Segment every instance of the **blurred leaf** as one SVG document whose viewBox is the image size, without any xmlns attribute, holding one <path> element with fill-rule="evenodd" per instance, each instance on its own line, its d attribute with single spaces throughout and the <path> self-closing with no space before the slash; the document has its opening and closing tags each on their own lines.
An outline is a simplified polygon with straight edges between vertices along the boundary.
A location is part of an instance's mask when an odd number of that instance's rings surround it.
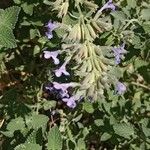
<svg viewBox="0 0 150 150">
<path fill-rule="evenodd" d="M 44 110 L 47 110 L 55 107 L 56 105 L 56 101 L 45 101 L 43 104 Z"/>
<path fill-rule="evenodd" d="M 104 124 L 103 120 L 101 119 L 96 119 L 94 122 L 96 126 L 103 126 Z"/>
<path fill-rule="evenodd" d="M 93 113 L 94 111 L 94 109 L 92 103 L 88 102 L 84 102 L 86 103 L 83 103 L 83 109 L 89 113 Z"/>
<path fill-rule="evenodd" d="M 39 36 L 39 30 L 37 29 L 30 29 L 30 39 L 34 39 L 34 38 Z"/>
<path fill-rule="evenodd" d="M 111 138 L 112 135 L 111 135 L 107 133 L 103 133 L 101 137 L 101 141 L 106 141 Z"/>
<path fill-rule="evenodd" d="M 80 138 L 77 143 L 77 149 L 75 150 L 85 150 L 86 148 L 85 141 L 81 138 Z"/>
<path fill-rule="evenodd" d="M 76 122 L 77 122 L 82 118 L 83 114 L 81 114 L 79 115 L 72 120 Z"/>
<path fill-rule="evenodd" d="M 38 115 L 34 114 L 31 116 L 26 117 L 26 123 L 29 128 L 38 129 L 42 127 L 44 130 L 46 128 L 47 124 L 47 123 L 49 119 L 47 116 L 40 114 Z"/>
<path fill-rule="evenodd" d="M 21 6 L 26 14 L 31 15 L 29 16 L 33 15 L 33 11 L 34 5 L 33 4 L 29 4 L 26 2 L 27 3 L 23 3 Z"/>
<path fill-rule="evenodd" d="M 25 128 L 25 123 L 23 119 L 24 118 L 19 117 L 15 119 L 13 119 L 9 122 L 7 126 L 7 130 L 11 131 L 12 132 L 16 131 L 17 130 L 21 130 Z"/>
<path fill-rule="evenodd" d="M 48 134 L 48 145 L 47 146 L 48 150 L 62 150 L 62 140 L 61 135 L 57 126 L 55 126 L 52 128 L 51 129 Z"/>
<path fill-rule="evenodd" d="M 134 129 L 132 125 L 124 123 L 121 123 L 113 125 L 113 128 L 116 134 L 122 137 L 129 139 L 130 137 L 130 136 L 134 135 Z"/>
<path fill-rule="evenodd" d="M 138 58 L 134 60 L 134 67 L 137 69 L 144 66 L 148 65 L 149 64 L 145 61 Z"/>
<path fill-rule="evenodd" d="M 136 0 L 127 0 L 127 3 L 129 7 L 134 8 L 136 7 Z"/>
<path fill-rule="evenodd" d="M 40 145 L 31 143 L 24 143 L 26 144 L 21 144 L 15 147 L 15 150 L 42 150 L 42 147 Z"/>
<path fill-rule="evenodd" d="M 147 20 L 147 21 L 150 20 L 150 8 L 146 9 L 144 9 L 141 11 L 141 15 L 142 19 Z"/>
<path fill-rule="evenodd" d="M 123 22 L 126 20 L 126 15 L 121 11 L 115 11 L 111 13 L 114 18 L 119 20 Z"/>
<path fill-rule="evenodd" d="M 150 21 L 146 21 L 148 22 L 144 22 L 142 25 L 142 26 L 146 33 L 150 33 Z"/>
</svg>

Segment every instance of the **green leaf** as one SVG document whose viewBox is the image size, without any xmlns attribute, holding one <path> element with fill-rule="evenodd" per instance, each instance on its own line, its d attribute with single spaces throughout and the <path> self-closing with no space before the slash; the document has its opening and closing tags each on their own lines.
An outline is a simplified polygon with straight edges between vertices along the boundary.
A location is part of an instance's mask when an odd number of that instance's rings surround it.
<svg viewBox="0 0 150 150">
<path fill-rule="evenodd" d="M 53 106 L 53 109 L 56 105 L 56 101 L 44 101 L 43 106 L 45 111 L 46 110 L 51 109 Z"/>
<path fill-rule="evenodd" d="M 144 22 L 142 25 L 143 28 L 146 33 L 150 33 L 150 21 L 146 21 L 148 22 Z"/>
<path fill-rule="evenodd" d="M 30 15 L 30 17 L 33 13 L 34 4 L 33 6 L 33 4 L 29 4 L 26 2 L 27 3 L 23 3 L 21 6 L 26 14 Z"/>
<path fill-rule="evenodd" d="M 42 150 L 42 147 L 40 145 L 31 143 L 24 143 L 26 144 L 21 144 L 16 147 L 15 146 L 15 150 Z"/>
<path fill-rule="evenodd" d="M 84 139 L 79 139 L 77 143 L 77 150 L 85 150 L 86 148 L 85 142 Z"/>
<path fill-rule="evenodd" d="M 83 109 L 89 113 L 93 113 L 94 111 L 94 109 L 92 103 L 88 102 L 84 102 L 86 103 L 83 103 Z"/>
<path fill-rule="evenodd" d="M 101 137 L 101 141 L 106 141 L 111 138 L 112 135 L 111 135 L 107 133 L 103 133 Z"/>
<path fill-rule="evenodd" d="M 7 130 L 13 132 L 17 130 L 21 130 L 25 128 L 25 123 L 23 119 L 24 118 L 19 117 L 15 119 L 12 119 L 7 126 Z"/>
<path fill-rule="evenodd" d="M 114 18 L 119 20 L 123 22 L 126 20 L 126 15 L 121 11 L 115 11 L 111 13 Z"/>
<path fill-rule="evenodd" d="M 150 20 L 150 8 L 146 9 L 144 9 L 141 11 L 141 15 L 142 19 L 147 20 L 147 21 Z"/>
<path fill-rule="evenodd" d="M 77 122 L 82 118 L 83 114 L 81 114 L 79 115 L 72 120 L 73 121 Z"/>
<path fill-rule="evenodd" d="M 42 127 L 44 130 L 46 127 L 47 123 L 49 119 L 47 116 L 39 114 L 40 115 L 33 114 L 32 116 L 26 117 L 26 123 L 29 128 L 38 129 Z"/>
<path fill-rule="evenodd" d="M 94 122 L 96 126 L 104 126 L 104 123 L 102 119 L 96 119 Z"/>
<path fill-rule="evenodd" d="M 0 13 L 0 46 L 6 47 L 8 48 L 12 48 L 16 47 L 16 43 L 15 38 L 13 34 L 13 30 L 15 26 L 16 22 L 18 18 L 18 15 L 20 11 L 20 8 L 17 6 L 12 6 L 14 7 L 10 7 L 4 10 L 1 10 Z"/>
<path fill-rule="evenodd" d="M 61 135 L 57 126 L 53 126 L 55 127 L 51 128 L 50 132 L 48 134 L 48 144 L 47 147 L 48 145 L 48 150 L 62 150 L 62 140 Z"/>
<path fill-rule="evenodd" d="M 119 123 L 121 124 L 115 124 L 113 127 L 114 130 L 116 134 L 125 138 L 130 139 L 130 136 L 134 135 L 134 129 L 132 125 L 124 123 Z"/>
<path fill-rule="evenodd" d="M 134 8 L 136 7 L 136 0 L 127 0 L 127 3 L 129 7 Z"/>
<path fill-rule="evenodd" d="M 9 137 L 13 137 L 14 136 L 13 132 L 9 131 L 0 131 L 0 134 L 1 132 L 4 136 Z"/>
</svg>

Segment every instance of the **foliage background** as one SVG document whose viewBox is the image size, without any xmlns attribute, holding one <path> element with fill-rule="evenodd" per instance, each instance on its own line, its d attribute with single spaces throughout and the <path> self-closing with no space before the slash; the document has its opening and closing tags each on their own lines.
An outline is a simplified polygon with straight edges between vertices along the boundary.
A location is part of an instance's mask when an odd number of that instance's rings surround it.
<svg viewBox="0 0 150 150">
<path fill-rule="evenodd" d="M 115 149 L 147 150 L 150 149 L 150 75 L 150 23 L 150 4 L 148 0 L 126 0 L 114 1 L 118 7 L 117 11 L 111 14 L 113 26 L 112 30 L 99 35 L 98 42 L 104 45 L 112 45 L 121 39 L 125 39 L 128 43 L 126 48 L 128 52 L 123 63 L 119 66 L 123 71 L 123 75 L 121 79 L 127 86 L 127 91 L 124 96 L 115 95 L 113 90 L 109 90 L 105 101 L 99 100 L 93 103 L 86 101 L 80 102 L 75 109 L 71 109 L 65 106 L 62 102 L 43 90 L 43 85 L 49 81 L 53 81 L 52 70 L 53 66 L 51 62 L 43 59 L 42 52 L 44 48 L 55 49 L 60 47 L 61 39 L 58 37 L 59 33 L 54 33 L 56 37 L 49 41 L 45 36 L 45 30 L 44 25 L 51 19 L 57 21 L 61 21 L 57 17 L 57 13 L 51 10 L 50 5 L 52 1 L 44 0 L 45 1 L 35 0 L 16 0 L 12 1 L 0 0 L 0 8 L 5 9 L 11 6 L 18 6 L 21 8 L 15 29 L 12 29 L 16 39 L 16 45 L 12 46 L 11 45 L 3 46 L 2 39 L 2 33 L 5 33 L 9 40 L 10 36 L 2 27 L 0 30 L 0 90 L 1 94 L 0 101 L 0 128 L 1 126 L 0 143 L 1 149 L 29 150 L 30 149 L 47 149 L 51 150 L 68 149 L 84 150 L 89 149 L 93 150 L 104 149 L 110 150 Z M 101 6 L 102 2 L 95 0 L 94 3 Z M 124 31 L 119 27 L 124 26 Z M 15 20 L 15 15 L 11 17 Z M 8 26 L 10 22 L 6 22 Z M 3 12 L 0 9 L 0 14 Z M 0 27 L 2 26 L 0 21 Z"/>
</svg>

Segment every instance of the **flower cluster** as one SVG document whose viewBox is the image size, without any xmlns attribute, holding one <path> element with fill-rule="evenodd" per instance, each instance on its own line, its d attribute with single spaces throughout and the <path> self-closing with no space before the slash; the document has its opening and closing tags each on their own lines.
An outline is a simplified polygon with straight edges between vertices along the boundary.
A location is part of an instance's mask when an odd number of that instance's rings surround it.
<svg viewBox="0 0 150 150">
<path fill-rule="evenodd" d="M 93 42 L 98 36 L 97 32 L 101 33 L 110 30 L 112 25 L 111 20 L 106 22 L 102 19 L 98 19 L 103 11 L 103 10 L 110 9 L 113 11 L 116 9 L 116 6 L 114 5 L 112 0 L 108 0 L 108 2 L 102 6 L 102 8 L 98 10 L 94 17 L 87 22 L 86 16 L 78 17 L 75 24 L 71 25 L 66 24 L 62 20 L 62 24 L 59 24 L 60 28 L 66 32 L 62 38 L 63 42 L 62 49 L 68 54 L 70 54 L 65 57 L 67 58 L 60 67 L 55 69 L 54 73 L 56 77 L 62 77 L 62 75 L 67 76 L 71 76 L 66 67 L 68 64 L 70 59 L 76 61 L 74 69 L 74 73 L 79 77 L 81 85 L 72 82 L 70 83 L 63 83 L 53 82 L 53 87 L 45 87 L 50 91 L 54 90 L 58 90 L 62 101 L 66 103 L 70 108 L 74 108 L 76 105 L 76 101 L 79 100 L 81 96 L 92 97 L 93 100 L 97 100 L 99 98 L 104 98 L 104 90 L 109 88 L 113 84 L 115 85 L 116 91 L 118 95 L 124 94 L 126 87 L 123 83 L 119 82 L 117 78 L 113 73 L 111 75 L 110 70 L 118 68 L 114 65 L 118 65 L 120 63 L 123 56 L 126 52 L 124 49 L 125 45 L 124 42 L 121 46 L 110 49 L 113 52 L 108 52 L 111 56 L 107 56 L 106 51 L 101 48 L 102 46 L 97 45 Z M 58 65 L 60 62 L 58 58 L 60 51 L 44 51 L 44 55 L 45 59 L 53 59 L 55 65 Z M 53 37 L 52 31 L 58 27 L 58 25 L 56 22 L 49 21 L 47 25 L 48 30 L 45 35 L 50 39 Z M 77 87 L 73 95 L 68 92 L 68 88 L 74 88 Z M 110 60 L 114 54 L 115 60 L 115 64 Z M 59 16 L 61 17 L 65 16 L 68 10 L 64 12 L 64 13 Z M 67 6 L 69 4 L 67 1 Z M 79 11 L 80 13 L 80 9 L 78 7 Z M 112 81 L 111 79 L 115 79 Z"/>
<path fill-rule="evenodd" d="M 66 103 L 68 107 L 73 108 L 77 107 L 76 106 L 76 102 L 74 102 L 80 98 L 77 98 L 77 96 L 70 96 L 70 93 L 68 91 L 69 88 L 71 87 L 75 88 L 73 87 L 79 86 L 79 84 L 71 82 L 69 83 L 62 83 L 54 82 L 51 84 L 53 84 L 52 86 L 50 85 L 45 86 L 45 88 L 51 92 L 56 91 L 56 89 L 59 94 L 59 96 L 62 100 L 62 101 Z M 42 53 L 44 53 L 44 57 L 45 59 L 49 59 L 52 58 L 54 62 L 55 65 L 58 65 L 60 62 L 58 58 L 57 58 L 60 52 L 59 50 L 55 51 L 46 51 L 46 50 Z M 56 77 L 61 77 L 63 75 L 69 76 L 70 75 L 66 68 L 66 66 L 68 62 L 69 61 L 65 61 L 60 68 L 55 70 L 54 72 L 55 72 Z M 53 27 L 53 24 L 50 25 Z"/>
</svg>

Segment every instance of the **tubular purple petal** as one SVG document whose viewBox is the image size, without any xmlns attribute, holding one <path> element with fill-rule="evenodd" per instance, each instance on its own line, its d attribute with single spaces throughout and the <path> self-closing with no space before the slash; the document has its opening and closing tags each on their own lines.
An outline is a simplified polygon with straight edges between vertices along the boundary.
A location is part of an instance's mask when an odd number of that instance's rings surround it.
<svg viewBox="0 0 150 150">
<path fill-rule="evenodd" d="M 52 31 L 58 27 L 57 23 L 56 22 L 52 22 L 51 19 L 45 27 L 47 27 L 47 30 L 49 30 L 45 33 L 48 39 L 52 39 L 53 37 Z"/>
<path fill-rule="evenodd" d="M 120 95 L 124 93 L 126 91 L 126 87 L 123 83 L 119 82 L 116 84 L 116 93 Z"/>
<path fill-rule="evenodd" d="M 68 107 L 73 108 L 77 107 L 76 106 L 75 99 L 73 95 L 72 97 L 68 98 L 63 98 L 62 101 L 66 102 Z"/>
<path fill-rule="evenodd" d="M 59 77 L 63 74 L 67 76 L 70 75 L 69 72 L 66 71 L 66 63 L 67 65 L 66 61 L 60 68 L 55 70 L 55 74 L 58 78 Z"/>
<path fill-rule="evenodd" d="M 116 8 L 117 7 L 113 4 L 112 0 L 110 0 L 97 12 L 101 12 L 106 9 L 110 9 L 114 11 Z"/>
<path fill-rule="evenodd" d="M 59 59 L 57 57 L 59 53 L 59 51 L 52 51 L 54 52 L 47 51 L 42 52 L 44 53 L 44 58 L 46 59 L 50 59 L 51 57 L 54 61 L 54 64 L 57 64 L 55 65 L 59 64 Z"/>
<path fill-rule="evenodd" d="M 124 50 L 125 44 L 124 42 L 120 47 L 114 48 L 112 48 L 113 52 L 114 52 L 115 60 L 115 64 L 119 64 L 121 61 L 122 56 L 126 53 L 126 50 Z"/>
</svg>

